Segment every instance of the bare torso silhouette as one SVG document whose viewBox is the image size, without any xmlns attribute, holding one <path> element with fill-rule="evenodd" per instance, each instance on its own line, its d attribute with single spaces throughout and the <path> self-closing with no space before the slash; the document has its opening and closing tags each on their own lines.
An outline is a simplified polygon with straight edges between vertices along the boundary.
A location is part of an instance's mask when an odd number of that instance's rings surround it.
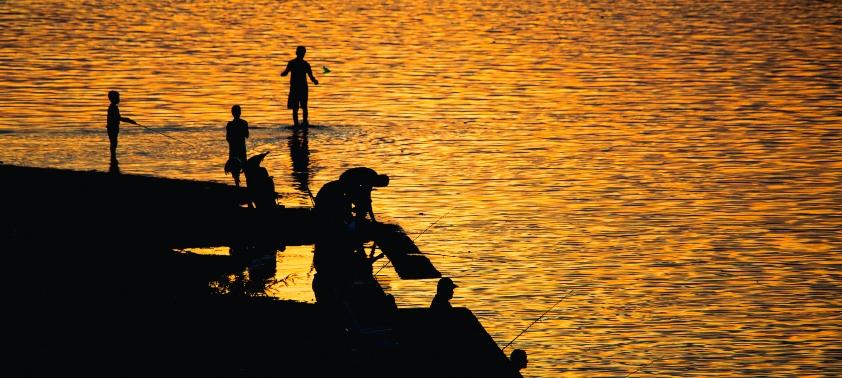
<svg viewBox="0 0 842 378">
<path fill-rule="evenodd" d="M 303 59 L 297 59 L 290 60 L 285 71 L 290 73 L 290 89 L 288 101 L 288 108 L 293 109 L 299 107 L 306 107 L 308 99 L 308 84 L 307 80 L 308 76 L 312 76 L 312 72 L 310 64 Z"/>
</svg>

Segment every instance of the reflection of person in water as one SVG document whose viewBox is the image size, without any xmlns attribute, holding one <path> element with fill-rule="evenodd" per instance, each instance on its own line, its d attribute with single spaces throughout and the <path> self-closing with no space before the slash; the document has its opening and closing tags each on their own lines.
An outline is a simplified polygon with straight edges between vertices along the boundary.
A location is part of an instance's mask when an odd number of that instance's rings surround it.
<svg viewBox="0 0 842 378">
<path fill-rule="evenodd" d="M 307 128 L 302 130 L 294 129 L 288 141 L 292 166 L 292 175 L 300 190 L 310 195 L 309 182 L 309 165 L 310 159 L 309 157 L 308 134 Z"/>
<path fill-rule="evenodd" d="M 290 82 L 290 87 L 287 105 L 288 109 L 292 109 L 293 119 L 293 127 L 299 127 L 298 116 L 298 109 L 301 108 L 303 112 L 303 127 L 308 127 L 308 89 L 307 76 L 316 85 L 318 85 L 318 81 L 313 75 L 310 64 L 304 60 L 306 49 L 304 46 L 298 46 L 296 50 L 296 58 L 289 61 L 285 70 L 280 74 L 284 77 L 291 73 Z"/>
</svg>

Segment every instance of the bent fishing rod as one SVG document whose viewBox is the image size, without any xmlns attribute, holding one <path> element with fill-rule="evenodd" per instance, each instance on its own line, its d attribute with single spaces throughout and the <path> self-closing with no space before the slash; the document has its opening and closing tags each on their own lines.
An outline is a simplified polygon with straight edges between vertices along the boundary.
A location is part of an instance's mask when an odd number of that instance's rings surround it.
<svg viewBox="0 0 842 378">
<path fill-rule="evenodd" d="M 513 339 L 505 346 L 500 351 L 504 351 L 522 335 L 530 328 L 560 303 L 565 299 L 571 295 L 575 290 L 571 290 L 568 293 L 556 302 L 548 309 L 532 322 Z"/>
</svg>

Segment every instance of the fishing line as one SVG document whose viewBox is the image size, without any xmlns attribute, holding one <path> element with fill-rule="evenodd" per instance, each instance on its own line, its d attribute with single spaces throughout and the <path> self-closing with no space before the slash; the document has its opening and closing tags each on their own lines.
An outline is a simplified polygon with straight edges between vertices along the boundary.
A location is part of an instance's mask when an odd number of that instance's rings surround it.
<svg viewBox="0 0 842 378">
<path fill-rule="evenodd" d="M 143 128 L 150 131 L 157 133 L 166 137 L 187 145 L 195 149 L 199 149 L 196 146 L 190 143 L 175 137 L 169 135 L 155 129 L 148 127 L 136 122 L 134 122 L 134 124 Z"/>
<path fill-rule="evenodd" d="M 571 295 L 575 290 L 571 290 L 567 294 L 556 302 L 547 310 L 537 318 L 531 323 L 513 339 L 505 346 L 500 351 L 504 351 L 530 328 L 560 303 L 565 299 Z"/>
<path fill-rule="evenodd" d="M 413 243 L 419 238 L 427 232 L 430 228 L 436 224 L 447 215 L 455 209 L 456 205 L 454 205 L 444 214 L 438 218 L 435 222 L 432 223 L 418 235 L 414 238 L 412 240 Z M 377 276 L 378 273 L 387 266 L 391 263 L 391 261 L 387 261 L 387 262 L 383 264 L 373 276 Z"/>
</svg>

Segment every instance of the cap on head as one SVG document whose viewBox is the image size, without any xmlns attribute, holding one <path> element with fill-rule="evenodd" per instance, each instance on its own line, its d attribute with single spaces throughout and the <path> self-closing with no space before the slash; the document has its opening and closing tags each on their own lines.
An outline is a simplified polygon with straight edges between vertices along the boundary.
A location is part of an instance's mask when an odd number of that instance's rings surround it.
<svg viewBox="0 0 842 378">
<path fill-rule="evenodd" d="M 118 103 L 119 101 L 120 95 L 119 97 L 119 92 L 115 91 L 116 90 L 112 90 L 108 92 L 108 96 L 109 100 L 113 103 Z"/>
<path fill-rule="evenodd" d="M 231 107 L 231 112 L 233 116 L 238 117 L 241 115 L 241 108 L 239 105 L 235 105 Z"/>
<path fill-rule="evenodd" d="M 306 51 L 306 47 L 304 46 L 298 46 L 296 50 L 296 56 L 301 57 L 302 57 L 305 55 Z"/>
<path fill-rule="evenodd" d="M 458 287 L 452 280 L 452 279 L 448 277 L 444 277 L 439 280 L 437 285 L 437 289 L 441 290 L 442 289 L 452 289 Z"/>
<path fill-rule="evenodd" d="M 378 175 L 372 179 L 372 186 L 375 187 L 384 187 L 388 186 L 389 182 L 389 176 L 384 174 L 380 174 Z"/>
</svg>

